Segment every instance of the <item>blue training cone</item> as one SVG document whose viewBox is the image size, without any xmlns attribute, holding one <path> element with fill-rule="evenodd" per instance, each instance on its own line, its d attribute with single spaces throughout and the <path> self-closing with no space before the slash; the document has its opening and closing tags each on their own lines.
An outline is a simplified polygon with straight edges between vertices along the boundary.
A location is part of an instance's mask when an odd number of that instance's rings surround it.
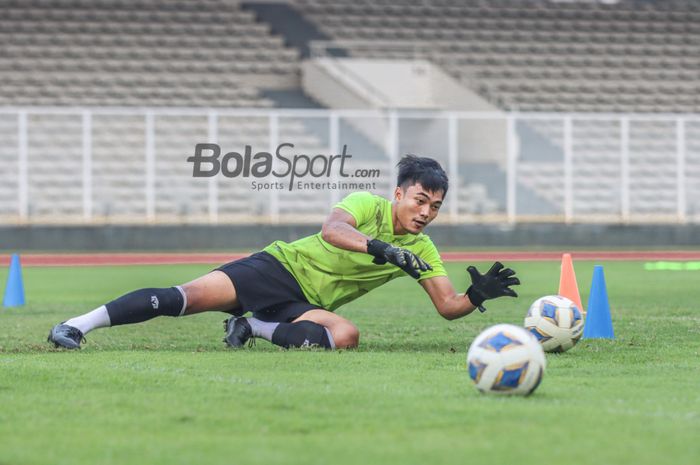
<svg viewBox="0 0 700 465">
<path fill-rule="evenodd" d="M 588 309 L 583 334 L 583 338 L 599 338 L 614 339 L 614 334 L 610 310 L 603 269 L 599 264 L 594 267 L 593 278 L 588 303 Z"/>
<path fill-rule="evenodd" d="M 22 278 L 20 259 L 18 254 L 12 254 L 8 277 L 4 293 L 3 304 L 4 307 L 11 307 L 20 306 L 25 304 L 24 288 Z"/>
</svg>

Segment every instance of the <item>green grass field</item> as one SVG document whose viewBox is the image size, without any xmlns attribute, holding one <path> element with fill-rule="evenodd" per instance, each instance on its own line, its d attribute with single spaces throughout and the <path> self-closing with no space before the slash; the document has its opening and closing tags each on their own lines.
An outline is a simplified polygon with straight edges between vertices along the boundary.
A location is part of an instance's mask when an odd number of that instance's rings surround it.
<svg viewBox="0 0 700 465">
<path fill-rule="evenodd" d="M 548 355 L 548 369 L 538 390 L 529 399 L 482 396 L 473 388 L 465 367 L 466 346 L 486 327 L 501 322 L 520 324 L 530 303 L 540 296 L 557 292 L 559 264 L 555 262 L 511 263 L 521 276 L 520 298 L 492 301 L 488 311 L 451 322 L 440 319 L 422 289 L 408 278 L 395 281 L 338 311 L 355 322 L 362 332 L 360 349 L 349 351 L 281 350 L 262 340 L 253 348 L 231 352 L 221 343 L 223 314 L 212 313 L 178 319 L 161 318 L 139 325 L 103 329 L 90 333 L 82 351 L 69 352 L 52 349 L 44 340 L 51 326 L 135 288 L 178 284 L 204 273 L 212 266 L 163 266 L 23 269 L 28 305 L 0 311 L 0 465 L 49 464 L 329 464 L 558 463 L 595 464 L 696 464 L 700 462 L 700 272 L 643 271 L 643 262 L 603 262 L 617 339 L 613 340 L 584 340 L 568 353 Z M 586 304 L 594 262 L 575 263 L 582 298 Z M 454 285 L 464 286 L 467 279 L 463 264 L 448 264 Z"/>
</svg>

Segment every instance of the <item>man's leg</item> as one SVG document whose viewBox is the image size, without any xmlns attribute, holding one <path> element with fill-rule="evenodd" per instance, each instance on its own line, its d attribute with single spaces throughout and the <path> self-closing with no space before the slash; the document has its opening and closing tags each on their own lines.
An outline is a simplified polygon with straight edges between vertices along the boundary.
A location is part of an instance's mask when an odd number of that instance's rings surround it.
<svg viewBox="0 0 700 465">
<path fill-rule="evenodd" d="M 290 323 L 265 322 L 254 318 L 241 318 L 228 320 L 226 342 L 233 347 L 241 347 L 249 337 L 260 337 L 284 348 L 294 347 L 317 346 L 328 349 L 357 347 L 359 340 L 359 332 L 352 322 L 331 312 L 321 309 L 315 309 L 308 311 Z"/>
<path fill-rule="evenodd" d="M 353 348 L 358 346 L 360 335 L 359 331 L 355 325 L 350 321 L 334 313 L 321 309 L 315 309 L 305 313 L 295 320 L 291 325 L 305 321 L 312 322 L 322 326 L 330 332 L 336 348 Z"/>
<path fill-rule="evenodd" d="M 239 307 L 235 289 L 229 277 L 221 271 L 214 271 L 186 284 L 169 288 L 150 288 L 133 291 L 83 315 L 71 319 L 54 327 L 49 336 L 49 340 L 58 346 L 69 348 L 79 348 L 82 337 L 90 331 L 97 328 L 142 322 L 158 316 L 170 316 L 174 317 L 198 313 L 212 310 L 232 312 Z"/>
</svg>

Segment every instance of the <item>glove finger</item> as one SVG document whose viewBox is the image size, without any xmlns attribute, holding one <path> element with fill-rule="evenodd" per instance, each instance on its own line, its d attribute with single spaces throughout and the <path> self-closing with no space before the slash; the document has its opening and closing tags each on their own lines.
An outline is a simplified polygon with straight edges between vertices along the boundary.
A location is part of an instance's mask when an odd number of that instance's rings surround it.
<svg viewBox="0 0 700 465">
<path fill-rule="evenodd" d="M 416 270 L 425 271 L 426 271 L 425 264 L 421 258 L 409 251 L 406 252 L 406 253 L 412 268 Z"/>
<path fill-rule="evenodd" d="M 419 265 L 417 261 L 417 257 L 409 251 L 403 251 L 403 255 L 406 263 L 410 268 L 417 270 L 419 269 Z"/>
<path fill-rule="evenodd" d="M 470 275 L 472 283 L 479 281 L 481 277 L 481 275 L 477 269 L 473 266 L 468 266 L 467 271 Z"/>
<path fill-rule="evenodd" d="M 403 253 L 404 252 L 400 251 L 399 252 L 395 254 L 395 260 L 396 260 L 395 264 L 400 267 L 403 267 L 407 265 L 406 258 Z"/>
<path fill-rule="evenodd" d="M 378 265 L 382 265 L 387 263 L 387 261 L 385 258 L 375 257 L 372 261 L 373 263 Z"/>
<path fill-rule="evenodd" d="M 509 288 L 504 288 L 503 295 L 513 297 L 518 297 L 518 294 L 513 290 Z"/>
<path fill-rule="evenodd" d="M 509 278 L 501 281 L 504 286 L 507 286 L 520 285 L 520 282 L 518 278 Z"/>
<path fill-rule="evenodd" d="M 413 268 L 409 267 L 404 267 L 403 270 L 408 274 L 415 279 L 419 279 L 420 277 L 420 272 L 417 270 Z"/>
<path fill-rule="evenodd" d="M 488 271 L 486 274 L 489 275 L 498 275 L 499 271 L 505 266 L 500 262 L 496 261 Z"/>
<path fill-rule="evenodd" d="M 414 264 L 414 268 L 421 271 L 426 271 L 425 264 L 425 262 L 416 255 L 412 255 L 413 262 Z"/>
<path fill-rule="evenodd" d="M 515 271 L 509 268 L 508 268 L 501 270 L 498 274 L 499 278 L 506 278 L 514 275 L 515 273 Z"/>
<path fill-rule="evenodd" d="M 425 271 L 432 270 L 432 268 L 427 262 L 422 259 L 418 257 L 417 257 L 420 268 L 421 271 Z"/>
</svg>

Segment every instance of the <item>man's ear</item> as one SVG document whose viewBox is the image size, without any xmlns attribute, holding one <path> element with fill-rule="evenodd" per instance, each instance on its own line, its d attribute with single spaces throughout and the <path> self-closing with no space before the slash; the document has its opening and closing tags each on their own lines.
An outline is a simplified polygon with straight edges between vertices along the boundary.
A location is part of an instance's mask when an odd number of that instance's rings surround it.
<svg viewBox="0 0 700 465">
<path fill-rule="evenodd" d="M 394 194 L 395 199 L 398 201 L 402 199 L 404 193 L 402 188 L 399 186 L 398 185 L 395 189 Z"/>
</svg>

